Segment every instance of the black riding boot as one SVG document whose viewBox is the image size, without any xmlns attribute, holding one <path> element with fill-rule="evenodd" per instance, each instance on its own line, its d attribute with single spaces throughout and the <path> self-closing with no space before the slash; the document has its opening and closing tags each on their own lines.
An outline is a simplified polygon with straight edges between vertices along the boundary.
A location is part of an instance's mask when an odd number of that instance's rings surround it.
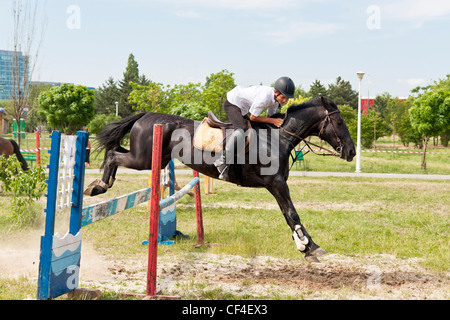
<svg viewBox="0 0 450 320">
<path fill-rule="evenodd" d="M 227 139 L 226 147 L 221 157 L 217 159 L 214 163 L 218 170 L 220 174 L 218 179 L 224 180 L 228 180 L 228 174 L 229 166 L 233 163 L 233 159 L 227 159 L 226 155 L 233 154 L 235 145 L 239 146 L 243 145 L 242 139 L 245 139 L 245 136 L 242 130 L 235 130 Z"/>
</svg>

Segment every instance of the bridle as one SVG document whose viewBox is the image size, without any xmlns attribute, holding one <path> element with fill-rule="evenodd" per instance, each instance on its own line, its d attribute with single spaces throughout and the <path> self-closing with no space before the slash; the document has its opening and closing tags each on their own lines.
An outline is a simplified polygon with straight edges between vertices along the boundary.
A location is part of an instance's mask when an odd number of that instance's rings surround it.
<svg viewBox="0 0 450 320">
<path fill-rule="evenodd" d="M 311 142 L 309 142 L 294 133 L 290 132 L 283 127 L 280 128 L 286 133 L 304 142 L 306 144 L 299 150 L 302 151 L 307 146 L 309 150 L 302 154 L 304 155 L 310 152 L 318 155 L 327 156 L 335 156 L 342 157 L 342 153 L 344 145 L 342 143 L 339 137 L 335 126 L 330 116 L 331 115 L 336 113 L 340 113 L 340 110 L 337 110 L 330 112 L 327 110 L 325 110 L 325 117 L 318 135 L 318 137 L 322 139 L 321 135 L 322 135 L 325 128 L 326 122 L 330 122 L 331 125 L 336 138 L 339 145 L 336 149 L 336 151 L 330 150 L 320 145 L 320 146 Z M 328 152 L 329 153 L 317 153 L 310 147 L 312 146 L 318 147 L 320 151 L 321 150 Z M 291 155 L 293 159 L 295 163 L 295 158 Z"/>
</svg>

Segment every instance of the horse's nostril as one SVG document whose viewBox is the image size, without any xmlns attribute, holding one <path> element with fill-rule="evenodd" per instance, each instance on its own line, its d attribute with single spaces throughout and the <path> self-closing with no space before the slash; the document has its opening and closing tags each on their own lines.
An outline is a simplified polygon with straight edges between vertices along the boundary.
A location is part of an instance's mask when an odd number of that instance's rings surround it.
<svg viewBox="0 0 450 320">
<path fill-rule="evenodd" d="M 350 149 L 349 154 L 351 156 L 355 156 L 355 154 L 356 154 L 354 149 L 352 149 L 354 148 Z"/>
</svg>

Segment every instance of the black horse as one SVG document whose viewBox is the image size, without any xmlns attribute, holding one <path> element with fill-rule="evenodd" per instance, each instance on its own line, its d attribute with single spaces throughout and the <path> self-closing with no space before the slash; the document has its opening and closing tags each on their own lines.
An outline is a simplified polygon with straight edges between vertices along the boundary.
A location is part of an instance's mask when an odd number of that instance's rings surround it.
<svg viewBox="0 0 450 320">
<path fill-rule="evenodd" d="M 21 165 L 23 171 L 27 171 L 29 169 L 26 161 L 20 151 L 20 149 L 17 143 L 13 140 L 8 140 L 1 137 L 0 138 L 0 156 L 5 156 L 3 157 L 7 158 L 12 155 L 15 154 Z"/>
<path fill-rule="evenodd" d="M 228 181 L 246 187 L 264 187 L 275 197 L 287 222 L 293 233 L 293 237 L 299 251 L 303 252 L 307 261 L 318 261 L 317 257 L 326 253 L 312 239 L 302 224 L 290 197 L 287 181 L 289 173 L 289 158 L 295 146 L 309 136 L 318 136 L 330 144 L 341 158 L 351 162 L 355 154 L 355 148 L 347 127 L 335 103 L 325 97 L 319 97 L 298 105 L 289 106 L 286 114 L 273 115 L 286 118 L 283 125 L 280 129 L 268 124 L 251 123 L 257 141 L 253 143 L 251 149 L 257 151 L 246 153 L 243 161 L 230 165 Z M 138 170 L 151 169 L 153 129 L 153 124 L 163 124 L 162 167 L 166 166 L 172 158 L 176 158 L 191 168 L 213 178 L 218 178 L 219 174 L 213 163 L 217 157 L 214 153 L 201 151 L 193 147 L 192 139 L 198 122 L 175 115 L 152 113 L 140 113 L 109 124 L 97 137 L 97 144 L 105 150 L 104 171 L 102 179 L 92 183 L 84 193 L 92 196 L 106 192 L 113 184 L 117 168 L 121 166 Z M 120 146 L 121 140 L 130 131 L 130 151 Z"/>
</svg>

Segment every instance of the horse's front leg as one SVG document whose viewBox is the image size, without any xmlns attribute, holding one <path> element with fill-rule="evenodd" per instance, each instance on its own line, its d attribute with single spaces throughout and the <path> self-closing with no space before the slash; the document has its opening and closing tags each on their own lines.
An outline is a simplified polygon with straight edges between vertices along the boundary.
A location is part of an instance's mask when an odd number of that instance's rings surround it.
<svg viewBox="0 0 450 320">
<path fill-rule="evenodd" d="M 297 247 L 297 249 L 305 254 L 305 260 L 312 262 L 320 262 L 316 257 L 326 254 L 326 251 L 319 247 L 313 240 L 302 224 L 295 208 L 290 197 L 289 189 L 285 180 L 281 176 L 267 186 L 267 188 L 275 197 L 286 220 L 293 233 L 293 238 Z"/>
</svg>

